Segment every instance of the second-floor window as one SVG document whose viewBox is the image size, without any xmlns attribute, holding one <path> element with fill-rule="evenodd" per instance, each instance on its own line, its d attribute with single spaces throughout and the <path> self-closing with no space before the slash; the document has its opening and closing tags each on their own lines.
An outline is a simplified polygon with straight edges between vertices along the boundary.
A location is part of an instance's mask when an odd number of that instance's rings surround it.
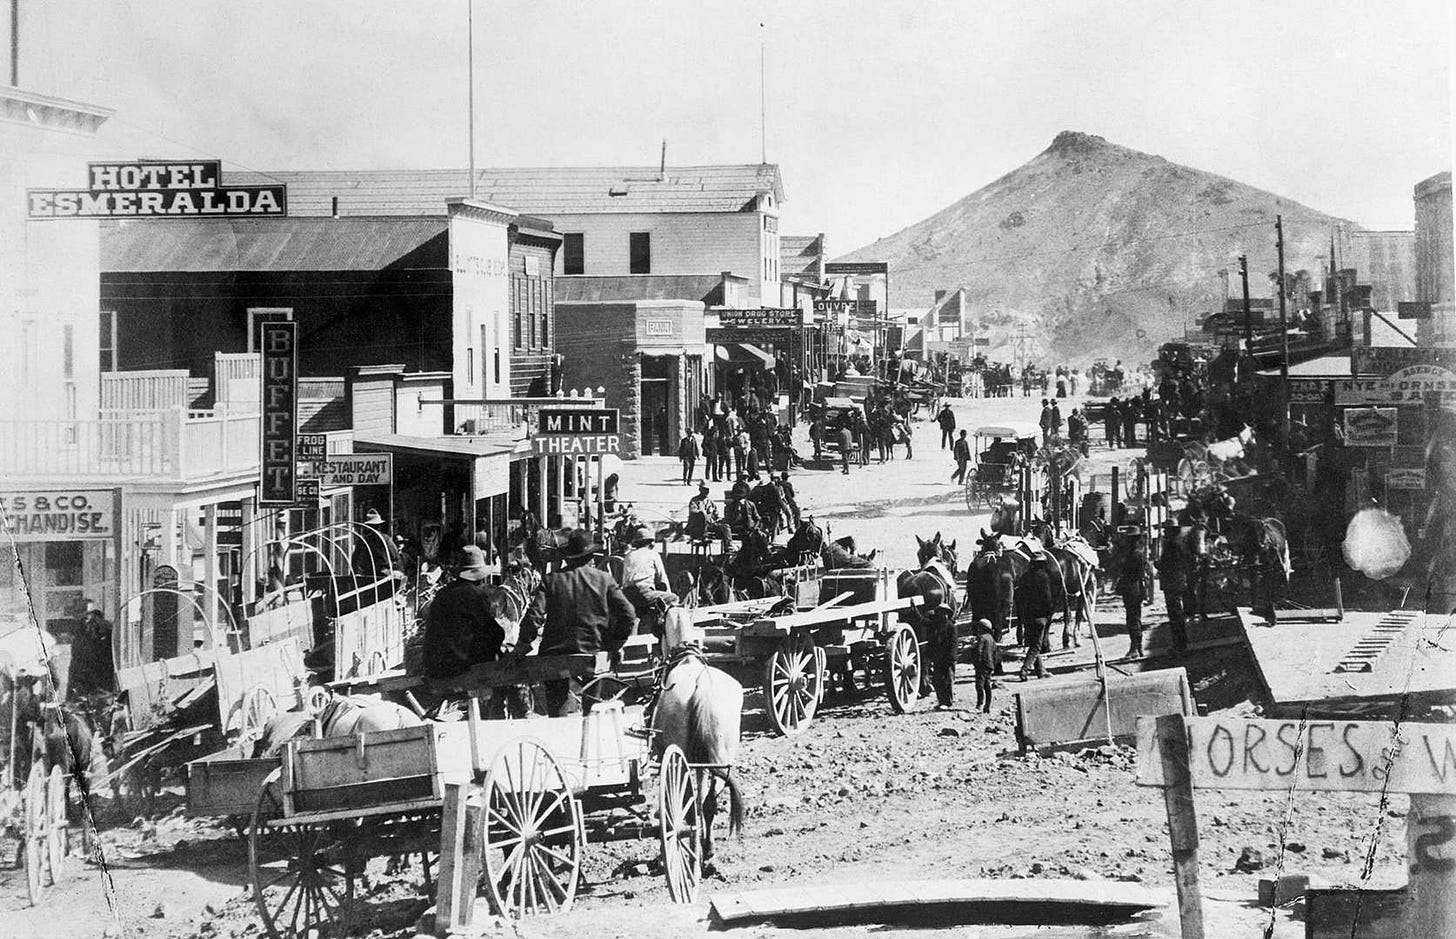
<svg viewBox="0 0 1456 939">
<path fill-rule="evenodd" d="M 117 370 L 116 326 L 116 310 L 102 310 L 99 316 L 99 362 L 101 371 L 106 372 Z"/>
<path fill-rule="evenodd" d="M 564 233 L 562 246 L 563 268 L 563 275 L 577 275 L 584 274 L 584 235 L 580 233 Z"/>
<path fill-rule="evenodd" d="M 651 256 L 650 233 L 644 232 L 629 232 L 630 274 L 651 274 Z"/>
</svg>

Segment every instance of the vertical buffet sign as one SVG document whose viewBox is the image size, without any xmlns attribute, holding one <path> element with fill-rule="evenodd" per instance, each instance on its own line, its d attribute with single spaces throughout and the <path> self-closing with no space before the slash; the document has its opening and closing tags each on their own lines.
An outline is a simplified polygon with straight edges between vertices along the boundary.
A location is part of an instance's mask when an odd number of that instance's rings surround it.
<svg viewBox="0 0 1456 939">
<path fill-rule="evenodd" d="M 261 324 L 262 362 L 261 454 L 259 503 L 266 505 L 291 505 L 295 502 L 297 469 L 297 324 L 290 321 L 266 321 Z"/>
</svg>

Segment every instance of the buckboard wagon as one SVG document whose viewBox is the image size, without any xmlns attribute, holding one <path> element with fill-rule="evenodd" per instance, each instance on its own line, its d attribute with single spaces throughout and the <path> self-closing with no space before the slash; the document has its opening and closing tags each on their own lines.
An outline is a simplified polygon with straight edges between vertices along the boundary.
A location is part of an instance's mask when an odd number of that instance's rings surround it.
<svg viewBox="0 0 1456 939">
<path fill-rule="evenodd" d="M 41 720 L 58 713 L 59 704 L 49 699 L 49 682 L 31 675 L 30 680 L 6 664 L 0 666 L 0 835 L 17 843 L 15 858 L 24 869 L 29 903 L 37 906 L 50 886 L 63 880 L 65 859 L 71 852 L 67 816 L 66 767 L 47 761 L 41 727 L 21 715 L 22 682 L 32 681 Z"/>
<path fill-rule="evenodd" d="M 897 714 L 910 709 L 921 694 L 921 639 L 910 624 L 899 622 L 896 613 L 920 604 L 920 597 L 897 598 L 894 572 L 883 569 L 853 569 L 824 572 L 814 581 L 802 581 L 797 589 L 801 608 L 806 591 L 817 581 L 817 597 L 810 608 L 782 615 L 768 615 L 763 600 L 696 609 L 693 619 L 703 630 L 706 661 L 733 674 L 747 686 L 761 688 L 767 718 L 777 734 L 796 734 L 810 723 L 823 699 L 829 675 L 837 674 L 847 681 L 882 682 Z"/>
<path fill-rule="evenodd" d="M 522 720 L 482 720 L 473 698 L 466 719 L 372 733 L 289 740 L 277 759 L 249 759 L 237 748 L 188 764 L 188 809 L 191 814 L 246 816 L 250 880 L 256 908 L 271 939 L 347 934 L 356 913 L 356 886 L 371 858 L 439 854 L 443 815 L 452 787 L 479 805 L 480 824 L 464 834 L 463 883 L 474 883 L 477 874 L 496 910 L 506 916 L 565 910 L 576 896 L 583 848 L 590 841 L 657 838 L 670 895 L 679 903 L 695 900 L 702 873 L 701 775 L 708 767 L 692 766 L 674 745 L 654 763 L 642 707 L 607 700 L 587 714 Z M 655 766 L 657 783 L 650 796 L 643 782 Z M 567 673 L 580 663 L 561 663 Z"/>
</svg>

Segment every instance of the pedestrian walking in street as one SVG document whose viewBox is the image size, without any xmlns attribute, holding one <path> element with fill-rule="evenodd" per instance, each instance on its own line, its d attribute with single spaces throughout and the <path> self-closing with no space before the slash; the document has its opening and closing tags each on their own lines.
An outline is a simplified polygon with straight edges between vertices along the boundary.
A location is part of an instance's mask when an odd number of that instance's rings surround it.
<svg viewBox="0 0 1456 939">
<path fill-rule="evenodd" d="M 966 430 L 962 429 L 952 448 L 952 455 L 957 465 L 956 469 L 951 478 L 953 482 L 964 484 L 966 472 L 972 456 Z"/>
<path fill-rule="evenodd" d="M 955 438 L 956 418 L 950 406 L 947 402 L 942 407 L 937 416 L 936 420 L 942 431 L 941 440 L 941 448 L 945 449 L 953 446 Z"/>
<path fill-rule="evenodd" d="M 929 676 L 937 698 L 937 710 L 948 710 L 953 704 L 957 634 L 954 613 L 948 605 L 942 604 L 928 616 L 926 653 Z"/>
<path fill-rule="evenodd" d="M 719 438 L 716 428 L 710 424 L 703 435 L 702 454 L 706 479 L 716 481 L 720 479 L 718 461 Z"/>
<path fill-rule="evenodd" d="M 786 512 L 787 523 L 792 525 L 789 531 L 796 531 L 802 523 L 802 517 L 796 498 L 796 491 L 789 479 L 789 473 L 785 470 L 780 476 L 777 485 L 781 495 L 781 500 Z"/>
<path fill-rule="evenodd" d="M 1047 398 L 1043 398 L 1041 412 L 1039 420 L 1039 426 L 1042 432 L 1043 445 L 1050 445 L 1055 425 L 1055 419 L 1053 415 L 1053 409 L 1050 402 Z"/>
<path fill-rule="evenodd" d="M 1039 679 L 1048 676 L 1043 656 L 1049 649 L 1049 634 L 1053 609 L 1051 579 L 1045 550 L 1037 549 L 1031 560 L 1029 569 L 1017 581 L 1013 590 L 1021 621 L 1025 624 L 1025 653 L 1020 672 L 1021 680 L 1028 680 L 1033 669 Z"/>
<path fill-rule="evenodd" d="M 1128 657 L 1135 659 L 1143 657 L 1142 609 L 1145 599 L 1145 580 L 1148 572 L 1143 534 L 1137 533 L 1130 537 L 1128 549 L 1116 587 L 1124 604 L 1129 643 Z"/>
<path fill-rule="evenodd" d="M 854 435 L 847 423 L 842 425 L 838 433 L 838 441 L 841 453 L 842 473 L 848 476 L 851 457 L 857 446 Z"/>
<path fill-rule="evenodd" d="M 1104 409 L 1104 428 L 1107 442 L 1109 447 L 1115 449 L 1120 448 L 1122 444 L 1121 429 L 1121 405 L 1119 399 L 1114 395 Z"/>
<path fill-rule="evenodd" d="M 992 684 L 999 658 L 999 650 L 995 640 L 991 621 L 983 618 L 976 622 L 972 653 L 976 692 L 976 706 L 982 713 L 989 713 L 992 701 Z"/>
<path fill-rule="evenodd" d="M 694 434 L 688 433 L 683 435 L 678 447 L 678 456 L 682 466 L 682 473 L 681 480 L 683 485 L 690 485 L 694 476 L 694 471 L 700 454 L 697 440 Z"/>
</svg>

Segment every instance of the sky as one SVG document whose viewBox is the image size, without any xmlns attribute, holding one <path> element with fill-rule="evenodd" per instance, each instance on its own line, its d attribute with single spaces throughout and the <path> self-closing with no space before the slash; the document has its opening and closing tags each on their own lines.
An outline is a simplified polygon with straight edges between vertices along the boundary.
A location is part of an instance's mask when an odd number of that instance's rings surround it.
<svg viewBox="0 0 1456 939">
<path fill-rule="evenodd" d="M 841 254 L 912 224 L 1033 158 L 1063 129 L 1074 129 L 1260 187 L 1373 229 L 1410 229 L 1413 184 L 1452 164 L 1452 56 L 1456 3 L 1432 0 L 1229 2 L 1087 2 L 720 0 L 474 0 L 476 157 L 477 166 L 656 165 L 665 138 L 669 164 L 780 163 L 786 192 L 781 232 L 827 235 L 830 254 Z M 215 158 L 236 169 L 408 169 L 467 165 L 467 0 L 21 0 L 21 88 L 115 108 L 102 136 L 107 158 Z M 763 123 L 760 119 L 760 50 L 764 53 Z"/>
</svg>

